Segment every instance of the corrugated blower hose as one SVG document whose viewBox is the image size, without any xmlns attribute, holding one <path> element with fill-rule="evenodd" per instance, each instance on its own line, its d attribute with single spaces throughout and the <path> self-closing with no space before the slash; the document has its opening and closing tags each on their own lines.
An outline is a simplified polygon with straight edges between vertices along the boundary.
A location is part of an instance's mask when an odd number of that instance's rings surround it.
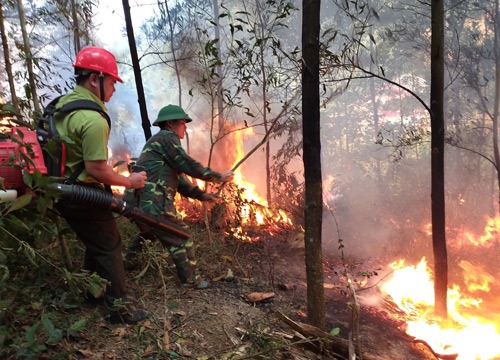
<svg viewBox="0 0 500 360">
<path fill-rule="evenodd" d="M 115 197 L 110 193 L 99 189 L 78 185 L 73 185 L 57 183 L 48 184 L 49 188 L 56 190 L 61 194 L 61 199 L 73 205 L 80 205 L 93 207 L 97 209 L 107 210 L 108 209 L 114 212 L 136 221 L 144 223 L 152 227 L 180 237 L 186 239 L 190 237 L 190 231 L 187 229 L 165 219 L 149 215 L 134 205 Z"/>
</svg>

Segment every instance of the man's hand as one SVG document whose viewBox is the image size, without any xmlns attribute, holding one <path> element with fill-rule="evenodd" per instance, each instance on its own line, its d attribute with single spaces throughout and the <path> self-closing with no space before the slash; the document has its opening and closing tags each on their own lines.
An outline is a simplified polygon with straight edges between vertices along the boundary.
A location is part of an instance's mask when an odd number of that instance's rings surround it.
<svg viewBox="0 0 500 360">
<path fill-rule="evenodd" d="M 146 179 L 147 179 L 147 175 L 145 171 L 141 171 L 141 172 L 131 172 L 128 178 L 130 181 L 130 187 L 134 189 L 139 189 L 144 187 Z"/>
<path fill-rule="evenodd" d="M 227 182 L 232 181 L 232 180 L 234 177 L 234 172 L 230 170 L 229 170 L 222 173 L 221 174 L 221 182 Z"/>
</svg>

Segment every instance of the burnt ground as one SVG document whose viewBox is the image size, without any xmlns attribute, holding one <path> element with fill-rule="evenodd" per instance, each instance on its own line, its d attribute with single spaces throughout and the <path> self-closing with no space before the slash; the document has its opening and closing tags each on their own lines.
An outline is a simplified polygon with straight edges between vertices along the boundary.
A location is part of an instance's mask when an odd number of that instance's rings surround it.
<svg viewBox="0 0 500 360">
<path fill-rule="evenodd" d="M 149 310 L 152 316 L 143 323 L 132 326 L 107 324 L 97 309 L 84 305 L 74 310 L 81 318 L 92 320 L 76 339 L 60 344 L 67 354 L 69 348 L 75 359 L 347 359 L 346 350 L 338 348 L 333 352 L 324 347 L 322 351 L 276 315 L 278 311 L 299 324 L 306 324 L 306 279 L 302 241 L 291 228 L 278 231 L 260 230 L 252 235 L 257 241 L 247 242 L 214 234 L 208 236 L 203 224 L 193 224 L 192 229 L 199 259 L 199 268 L 211 282 L 211 287 L 205 290 L 187 289 L 179 285 L 168 255 L 156 244 L 149 244 L 136 267 L 127 271 L 129 291 L 139 306 Z M 363 359 L 417 360 L 436 358 L 422 345 L 416 344 L 399 328 L 403 325 L 378 306 L 371 306 L 364 300 L 376 295 L 376 287 L 356 291 L 356 299 L 362 303 L 359 315 L 359 326 L 353 326 L 352 297 L 345 284 L 346 267 L 350 268 L 351 279 L 356 283 L 358 274 L 367 275 L 366 271 L 356 273 L 361 268 L 374 270 L 379 266 L 374 259 L 363 264 L 326 258 L 325 263 L 325 289 L 327 328 L 339 334 L 334 336 L 346 343 L 350 333 L 359 334 L 360 342 L 353 345 L 361 351 Z M 134 225 L 121 223 L 125 246 L 135 231 Z M 254 302 L 248 301 L 247 295 L 253 293 L 270 298 Z M 372 280 L 378 277 L 368 272 Z"/>
</svg>

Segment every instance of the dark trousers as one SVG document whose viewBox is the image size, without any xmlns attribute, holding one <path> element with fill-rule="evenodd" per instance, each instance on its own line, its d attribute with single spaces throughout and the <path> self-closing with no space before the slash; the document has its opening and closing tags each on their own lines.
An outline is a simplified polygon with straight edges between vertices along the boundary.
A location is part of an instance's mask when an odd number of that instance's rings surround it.
<svg viewBox="0 0 500 360">
<path fill-rule="evenodd" d="M 102 278 L 110 282 L 106 289 L 105 296 L 105 305 L 111 310 L 115 300 L 126 301 L 126 295 L 125 274 L 122 255 L 122 244 L 116 221 L 112 212 L 107 210 L 102 210 L 84 206 L 77 206 L 58 203 L 57 209 L 65 219 L 85 246 L 84 268 L 92 273 L 95 272 Z"/>
</svg>

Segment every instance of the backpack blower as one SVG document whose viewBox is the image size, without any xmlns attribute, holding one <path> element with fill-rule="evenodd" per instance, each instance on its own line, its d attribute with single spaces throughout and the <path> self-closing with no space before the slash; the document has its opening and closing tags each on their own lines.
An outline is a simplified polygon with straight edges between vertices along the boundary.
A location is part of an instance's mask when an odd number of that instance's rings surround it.
<svg viewBox="0 0 500 360">
<path fill-rule="evenodd" d="M 37 131 L 24 127 L 17 127 L 13 126 L 9 134 L 0 134 L 0 186 L 0 202 L 13 201 L 20 195 L 32 191 L 23 182 L 23 172 L 33 173 L 38 170 L 42 175 L 50 175 L 44 160 L 44 151 L 37 138 Z M 62 200 L 75 205 L 83 205 L 103 209 L 108 209 L 133 220 L 142 222 L 150 226 L 187 240 L 190 236 L 190 230 L 172 222 L 147 214 L 133 204 L 128 203 L 103 190 L 80 185 L 64 184 L 55 182 L 47 185 L 48 189 L 55 190 L 59 193 Z"/>
</svg>

